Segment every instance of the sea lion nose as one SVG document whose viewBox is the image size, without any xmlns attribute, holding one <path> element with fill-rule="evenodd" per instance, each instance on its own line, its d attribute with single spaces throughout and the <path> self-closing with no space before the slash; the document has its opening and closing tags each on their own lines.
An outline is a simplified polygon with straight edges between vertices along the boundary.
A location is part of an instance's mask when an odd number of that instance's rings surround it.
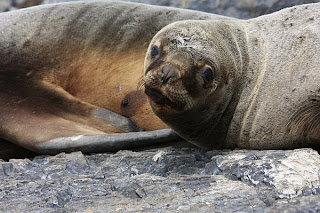
<svg viewBox="0 0 320 213">
<path fill-rule="evenodd" d="M 161 71 L 161 81 L 162 85 L 165 85 L 171 77 L 172 78 L 173 78 L 177 76 L 178 74 L 177 70 L 171 66 L 170 65 L 167 65 L 163 66 L 163 67 Z"/>
</svg>

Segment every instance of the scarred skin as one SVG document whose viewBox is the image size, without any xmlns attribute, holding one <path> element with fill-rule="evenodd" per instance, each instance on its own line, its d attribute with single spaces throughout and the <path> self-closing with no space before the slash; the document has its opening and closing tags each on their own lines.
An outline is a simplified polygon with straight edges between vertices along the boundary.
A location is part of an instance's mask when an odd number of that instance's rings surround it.
<svg viewBox="0 0 320 213">
<path fill-rule="evenodd" d="M 152 111 L 143 90 L 143 67 L 145 52 L 153 36 L 166 25 L 175 21 L 189 19 L 225 19 L 224 17 L 193 11 L 114 1 L 105 2 L 76 2 L 36 7 L 0 14 L 0 137 L 25 148 L 41 153 L 56 153 L 62 151 L 72 151 L 79 150 L 87 152 L 111 151 L 107 148 L 96 147 L 91 141 L 96 138 L 86 138 L 81 136 L 99 136 L 99 143 L 108 142 L 108 138 L 101 137 L 110 134 L 146 130 L 146 131 L 168 128 Z M 64 136 L 71 146 L 65 144 Z"/>
<path fill-rule="evenodd" d="M 153 110 L 164 122 L 186 140 L 200 147 L 208 149 L 227 148 L 268 149 L 284 149 L 300 147 L 320 146 L 320 138 L 320 22 L 318 18 L 320 14 L 320 4 L 313 4 L 294 7 L 272 14 L 249 20 L 219 20 L 185 21 L 176 22 L 165 27 L 153 38 L 146 53 L 144 78 L 146 91 Z"/>
</svg>

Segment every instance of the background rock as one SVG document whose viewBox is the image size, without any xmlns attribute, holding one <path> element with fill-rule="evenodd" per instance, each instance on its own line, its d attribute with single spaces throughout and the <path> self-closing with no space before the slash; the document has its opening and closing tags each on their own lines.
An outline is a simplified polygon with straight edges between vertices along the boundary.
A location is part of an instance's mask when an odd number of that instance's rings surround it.
<svg viewBox="0 0 320 213">
<path fill-rule="evenodd" d="M 255 17 L 277 11 L 284 8 L 292 6 L 301 4 L 319 2 L 319 0 L 256 0 L 183 0 L 179 1 L 173 0 L 130 0 L 128 1 L 137 2 L 158 5 L 175 7 L 188 9 L 199 10 L 201 11 L 229 16 L 237 18 L 246 19 Z M 49 2 L 55 0 L 44 0 Z"/>
<path fill-rule="evenodd" d="M 123 0 L 126 1 L 142 3 L 155 5 L 168 6 L 203 11 L 211 13 L 219 14 L 243 19 L 247 19 L 274 12 L 284 8 L 296 5 L 310 3 L 320 2 L 320 0 L 179 0 Z M 4 11 L 11 10 L 17 8 L 23 8 L 29 6 L 33 6 L 41 3 L 45 4 L 52 3 L 59 3 L 64 2 L 79 1 L 77 0 L 1 0 L 0 5 L 0 11 Z"/>
<path fill-rule="evenodd" d="M 12 2 L 11 0 L 3 0 L 1 1 L 0 2 L 0 12 L 8 11 L 11 6 Z"/>
<path fill-rule="evenodd" d="M 12 6 L 16 8 L 24 8 L 37 5 L 41 4 L 44 1 L 42 0 L 12 0 L 11 3 L 12 1 Z"/>
</svg>

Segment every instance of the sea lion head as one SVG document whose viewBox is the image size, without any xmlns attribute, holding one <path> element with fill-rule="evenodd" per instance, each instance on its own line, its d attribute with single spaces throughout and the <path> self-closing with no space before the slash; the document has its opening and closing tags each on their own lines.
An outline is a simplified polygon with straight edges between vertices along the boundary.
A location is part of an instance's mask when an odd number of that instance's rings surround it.
<svg viewBox="0 0 320 213">
<path fill-rule="evenodd" d="M 157 33 L 152 40 L 147 51 L 145 59 L 145 67 L 144 76 L 145 90 L 152 108 L 156 115 L 186 140 L 204 148 L 212 148 L 219 147 L 217 137 L 222 137 L 213 135 L 215 129 L 232 98 L 238 81 L 242 64 L 241 54 L 233 28 L 222 21 L 181 21 L 169 25 Z"/>
</svg>

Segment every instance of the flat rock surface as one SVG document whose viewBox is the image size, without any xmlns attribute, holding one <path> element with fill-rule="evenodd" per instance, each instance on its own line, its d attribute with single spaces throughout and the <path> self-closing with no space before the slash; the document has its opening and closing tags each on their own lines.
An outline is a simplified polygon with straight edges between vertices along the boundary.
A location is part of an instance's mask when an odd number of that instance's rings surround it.
<svg viewBox="0 0 320 213">
<path fill-rule="evenodd" d="M 32 159 L 12 159 L 7 162 L 0 160 L 0 212 L 146 212 L 320 212 L 320 155 L 312 149 L 301 149 L 282 151 L 225 150 L 217 151 L 206 151 L 195 148 L 177 148 L 169 147 L 138 151 L 121 151 L 114 154 L 104 154 L 84 155 L 80 152 L 76 152 L 67 154 L 63 153 L 55 156 L 38 156 Z"/>
</svg>

